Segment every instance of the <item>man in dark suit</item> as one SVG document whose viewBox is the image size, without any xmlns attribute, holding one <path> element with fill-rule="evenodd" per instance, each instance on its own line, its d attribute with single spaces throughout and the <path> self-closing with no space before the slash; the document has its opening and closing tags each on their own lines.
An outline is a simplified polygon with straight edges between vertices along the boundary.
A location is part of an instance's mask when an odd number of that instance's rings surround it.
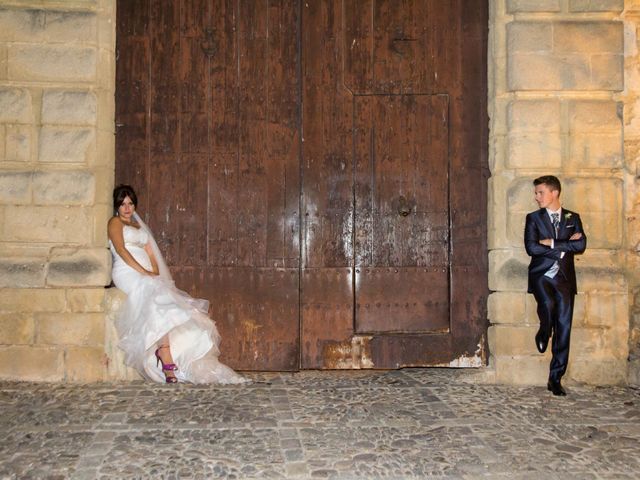
<svg viewBox="0 0 640 480">
<path fill-rule="evenodd" d="M 536 347 L 540 353 L 545 353 L 549 339 L 553 334 L 552 347 L 552 357 L 547 388 L 555 395 L 565 396 L 566 392 L 561 384 L 561 379 L 566 371 L 568 362 L 574 299 L 577 292 L 574 262 L 574 255 L 584 252 L 586 245 L 586 238 L 579 215 L 561 207 L 560 199 L 561 185 L 559 179 L 554 176 L 548 175 L 533 180 L 535 199 L 541 209 L 527 214 L 524 235 L 525 248 L 531 259 L 528 271 L 528 293 L 533 293 L 537 303 L 537 312 L 540 322 L 540 327 L 535 337 Z"/>
</svg>

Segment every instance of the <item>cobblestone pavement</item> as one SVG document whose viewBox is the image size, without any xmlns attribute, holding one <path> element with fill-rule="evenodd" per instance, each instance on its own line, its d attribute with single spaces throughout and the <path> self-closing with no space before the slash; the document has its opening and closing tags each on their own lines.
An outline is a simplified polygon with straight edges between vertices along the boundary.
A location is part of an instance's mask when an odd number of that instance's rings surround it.
<svg viewBox="0 0 640 480">
<path fill-rule="evenodd" d="M 640 391 L 629 388 L 600 388 L 569 385 L 567 398 L 554 397 L 543 387 L 515 387 L 474 384 L 468 371 L 444 369 L 408 369 L 397 371 L 304 372 L 293 374 L 250 374 L 255 383 L 243 386 L 156 385 L 143 382 L 87 385 L 0 383 L 1 438 L 0 443 L 0 478 L 237 478 L 309 478 L 364 479 L 372 478 L 511 479 L 640 479 Z"/>
</svg>

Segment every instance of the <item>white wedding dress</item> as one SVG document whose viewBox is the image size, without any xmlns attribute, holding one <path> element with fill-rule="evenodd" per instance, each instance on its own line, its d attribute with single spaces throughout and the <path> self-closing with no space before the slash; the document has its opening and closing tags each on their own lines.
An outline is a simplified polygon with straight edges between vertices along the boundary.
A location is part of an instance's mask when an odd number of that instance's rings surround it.
<svg viewBox="0 0 640 480">
<path fill-rule="evenodd" d="M 220 337 L 213 320 L 208 317 L 208 301 L 191 298 L 187 293 L 176 288 L 160 254 L 148 227 L 136 216 L 142 228 L 125 225 L 123 231 L 125 246 L 138 263 L 147 270 L 152 270 L 150 259 L 144 248 L 150 241 L 160 265 L 160 276 L 143 275 L 133 269 L 119 256 L 111 242 L 109 243 L 113 258 L 112 278 L 115 285 L 127 295 L 127 300 L 116 321 L 120 347 L 125 353 L 125 362 L 145 377 L 156 382 L 165 382 L 165 378 L 154 354 L 161 338 L 168 334 L 171 353 L 178 370 L 174 372 L 179 382 L 204 383 L 243 383 L 248 381 L 218 360 Z"/>
</svg>

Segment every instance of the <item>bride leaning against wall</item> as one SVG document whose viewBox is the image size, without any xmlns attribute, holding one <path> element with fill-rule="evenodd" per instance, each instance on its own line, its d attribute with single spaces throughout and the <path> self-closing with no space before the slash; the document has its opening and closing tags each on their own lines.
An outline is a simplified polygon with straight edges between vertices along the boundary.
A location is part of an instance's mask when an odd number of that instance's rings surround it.
<svg viewBox="0 0 640 480">
<path fill-rule="evenodd" d="M 115 322 L 119 340 L 118 345 L 125 353 L 125 363 L 134 368 L 145 378 L 157 382 L 175 383 L 180 382 L 203 383 L 243 383 L 248 381 L 218 360 L 220 339 L 215 323 L 208 315 L 208 301 L 193 298 L 176 287 L 151 231 L 136 212 L 138 200 L 134 189 L 127 185 L 119 185 L 114 189 L 113 198 L 115 215 L 108 222 L 109 245 L 113 257 L 112 278 L 115 285 L 128 296 Z"/>
</svg>

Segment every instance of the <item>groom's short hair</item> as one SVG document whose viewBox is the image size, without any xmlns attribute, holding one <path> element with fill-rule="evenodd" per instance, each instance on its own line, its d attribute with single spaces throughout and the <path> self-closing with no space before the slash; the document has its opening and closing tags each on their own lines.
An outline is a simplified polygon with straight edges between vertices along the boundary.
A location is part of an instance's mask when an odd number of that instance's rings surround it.
<svg viewBox="0 0 640 480">
<path fill-rule="evenodd" d="M 557 190 L 559 195 L 561 192 L 561 185 L 560 180 L 556 177 L 552 175 L 545 175 L 535 179 L 533 182 L 534 186 L 537 186 L 543 184 L 548 186 L 550 190 Z"/>
</svg>

